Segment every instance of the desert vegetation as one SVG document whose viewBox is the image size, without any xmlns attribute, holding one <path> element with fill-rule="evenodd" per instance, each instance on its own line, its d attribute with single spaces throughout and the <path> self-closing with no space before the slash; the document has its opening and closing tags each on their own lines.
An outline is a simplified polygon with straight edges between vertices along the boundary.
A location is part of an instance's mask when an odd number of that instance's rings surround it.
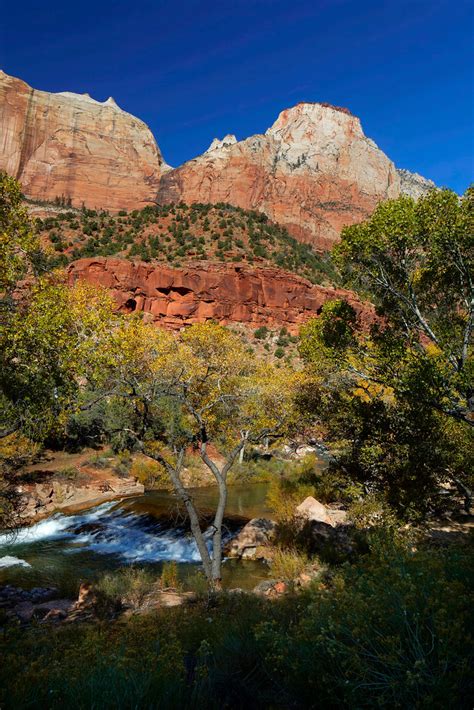
<svg viewBox="0 0 474 710">
<path fill-rule="evenodd" d="M 57 210 L 36 221 L 36 229 L 44 244 L 50 248 L 52 264 L 65 265 L 71 260 L 86 257 L 115 255 L 126 258 L 165 263 L 178 267 L 191 261 L 204 260 L 219 262 L 241 262 L 257 266 L 275 266 L 304 276 L 314 283 L 336 283 L 338 278 L 337 272 L 329 256 L 315 251 L 310 245 L 301 243 L 289 235 L 287 230 L 269 221 L 265 215 L 226 204 L 191 204 L 180 203 L 161 206 L 156 205 L 129 212 L 122 211 L 116 215 L 87 209 L 77 210 Z"/>
</svg>

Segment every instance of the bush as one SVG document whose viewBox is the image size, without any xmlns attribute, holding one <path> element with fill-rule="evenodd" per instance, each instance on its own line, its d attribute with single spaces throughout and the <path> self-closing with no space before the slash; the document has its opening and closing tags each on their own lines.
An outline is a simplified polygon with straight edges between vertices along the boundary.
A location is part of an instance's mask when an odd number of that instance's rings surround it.
<svg viewBox="0 0 474 710">
<path fill-rule="evenodd" d="M 73 466 L 69 466 L 62 468 L 55 472 L 54 477 L 56 478 L 73 481 L 80 477 L 80 472 L 77 467 Z"/>
<path fill-rule="evenodd" d="M 308 557 L 303 553 L 294 548 L 285 549 L 279 548 L 275 548 L 272 553 L 271 562 L 270 564 L 272 576 L 290 582 L 296 579 L 304 570 L 309 563 Z"/>
<path fill-rule="evenodd" d="M 160 583 L 162 589 L 168 589 L 179 590 L 181 586 L 178 575 L 178 569 L 176 561 L 170 561 L 163 564 Z"/>
<path fill-rule="evenodd" d="M 157 584 L 157 578 L 151 573 L 141 568 L 127 567 L 119 570 L 118 572 L 105 574 L 97 584 L 98 591 L 102 593 L 111 600 L 118 601 L 127 606 L 134 608 L 139 608 L 145 599 L 155 588 Z"/>
<path fill-rule="evenodd" d="M 328 591 L 313 590 L 305 613 L 290 635 L 270 623 L 262 624 L 259 637 L 267 649 L 268 670 L 287 674 L 289 697 L 297 697 L 303 707 L 314 707 L 315 694 L 321 707 L 329 706 L 352 707 L 423 708 L 467 707 L 466 694 L 472 686 L 469 668 L 471 650 L 472 603 L 465 595 L 469 582 L 463 579 L 463 569 L 467 572 L 467 554 L 453 555 L 431 551 L 414 554 L 398 547 L 389 539 L 380 549 L 357 566 L 348 568 L 335 578 Z"/>
<path fill-rule="evenodd" d="M 226 594 L 178 608 L 168 608 L 114 622 L 21 628 L 7 627 L 0 636 L 0 706 L 6 710 L 30 707 L 65 708 L 169 708 L 198 709 L 237 708 L 348 708 L 440 708 L 470 709 L 473 689 L 472 676 L 473 583 L 472 548 L 411 552 L 388 539 L 357 564 L 343 567 L 337 575 L 313 584 L 308 590 L 272 601 L 245 594 Z"/>
<path fill-rule="evenodd" d="M 209 584 L 207 579 L 202 571 L 197 571 L 193 574 L 188 576 L 185 581 L 185 586 L 187 590 L 192 592 L 199 597 L 206 598 L 209 596 Z"/>
<path fill-rule="evenodd" d="M 254 335 L 255 338 L 260 340 L 265 339 L 268 335 L 269 332 L 267 327 L 266 326 L 262 326 L 255 330 Z"/>
<path fill-rule="evenodd" d="M 272 511 L 272 517 L 278 522 L 282 524 L 291 524 L 294 520 L 296 507 L 307 497 L 313 495 L 314 490 L 311 485 L 292 481 L 284 478 L 279 480 L 277 479 L 271 481 L 266 499 L 268 505 Z"/>
<path fill-rule="evenodd" d="M 107 456 L 105 456 L 103 452 L 99 452 L 90 457 L 86 464 L 94 468 L 99 469 L 104 469 L 110 467 L 111 462 Z"/>
<path fill-rule="evenodd" d="M 249 483 L 270 482 L 282 476 L 288 465 L 285 461 L 274 458 L 267 459 L 263 458 L 257 458 L 249 460 L 245 460 L 242 464 L 238 463 L 233 466 L 229 474 L 229 482 L 232 483 Z M 249 458 L 253 454 L 251 452 Z"/>
<path fill-rule="evenodd" d="M 314 455 L 308 454 L 301 461 L 285 462 L 284 474 L 281 478 L 272 478 L 267 496 L 267 503 L 273 512 L 273 517 L 280 523 L 290 523 L 295 518 L 295 509 L 307 496 L 315 496 L 315 483 L 317 479 L 317 459 Z"/>
<path fill-rule="evenodd" d="M 129 451 L 119 451 L 116 456 L 117 462 L 114 467 L 114 471 L 119 476 L 125 478 L 129 477 L 131 474 L 130 470 L 132 465 L 132 458 Z"/>
<path fill-rule="evenodd" d="M 165 488 L 169 486 L 169 480 L 166 473 L 163 469 L 156 461 L 142 457 L 137 457 L 133 462 L 130 468 L 130 476 L 135 478 L 146 487 L 156 487 Z"/>
</svg>

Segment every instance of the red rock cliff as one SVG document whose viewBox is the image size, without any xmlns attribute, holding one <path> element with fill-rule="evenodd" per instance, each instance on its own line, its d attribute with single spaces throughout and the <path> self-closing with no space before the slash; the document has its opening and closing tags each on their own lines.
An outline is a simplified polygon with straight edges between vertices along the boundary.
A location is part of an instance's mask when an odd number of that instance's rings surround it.
<svg viewBox="0 0 474 710">
<path fill-rule="evenodd" d="M 364 135 L 359 119 L 346 110 L 320 103 L 301 103 L 282 112 L 275 123 L 264 133 L 238 142 L 234 136 L 227 136 L 221 141 L 216 139 L 204 154 L 163 175 L 158 196 L 159 202 L 228 202 L 246 209 L 256 209 L 265 213 L 273 220 L 285 226 L 296 238 L 313 243 L 317 247 L 328 250 L 338 238 L 342 227 L 366 219 L 380 200 L 400 195 L 400 178 L 394 165 L 374 143 Z"/>
<path fill-rule="evenodd" d="M 111 98 L 102 104 L 86 95 L 37 91 L 18 79 L 11 77 L 0 71 L 0 167 L 19 180 L 27 197 L 50 201 L 62 196 L 71 199 L 73 205 L 114 210 L 140 208 L 155 197 L 164 162 L 154 138 L 147 126 L 140 120 L 120 109 Z"/>
<path fill-rule="evenodd" d="M 251 268 L 241 265 L 202 263 L 179 269 L 173 269 L 166 265 L 154 265 L 142 262 L 135 263 L 115 258 L 98 257 L 78 260 L 70 265 L 68 271 L 69 284 L 81 279 L 110 289 L 121 311 L 143 311 L 153 321 L 178 330 L 185 325 L 212 319 L 224 324 L 235 322 L 250 324 L 255 327 L 265 325 L 272 327 L 286 326 L 292 332 L 296 332 L 299 325 L 320 312 L 322 305 L 329 299 L 344 298 L 352 304 L 360 316 L 362 323 L 372 322 L 374 316 L 372 306 L 362 303 L 349 291 L 315 285 L 303 278 L 272 268 Z"/>
</svg>

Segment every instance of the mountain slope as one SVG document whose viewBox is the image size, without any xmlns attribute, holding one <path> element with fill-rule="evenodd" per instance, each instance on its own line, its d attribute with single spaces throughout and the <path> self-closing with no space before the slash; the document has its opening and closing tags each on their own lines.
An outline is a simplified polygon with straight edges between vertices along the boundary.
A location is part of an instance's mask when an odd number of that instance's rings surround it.
<svg viewBox="0 0 474 710">
<path fill-rule="evenodd" d="M 250 266 L 274 266 L 298 274 L 314 283 L 337 284 L 338 277 L 329 257 L 315 252 L 311 245 L 298 243 L 284 228 L 270 222 L 265 215 L 224 204 L 213 205 L 205 204 L 187 205 L 183 204 L 160 207 L 149 207 L 129 213 L 123 211 L 114 216 L 104 212 L 59 209 L 49 212 L 43 209 L 36 223 L 44 244 L 53 250 L 57 264 L 64 264 L 72 260 L 85 257 L 110 256 L 165 263 L 177 267 L 199 261 L 244 263 Z"/>
</svg>

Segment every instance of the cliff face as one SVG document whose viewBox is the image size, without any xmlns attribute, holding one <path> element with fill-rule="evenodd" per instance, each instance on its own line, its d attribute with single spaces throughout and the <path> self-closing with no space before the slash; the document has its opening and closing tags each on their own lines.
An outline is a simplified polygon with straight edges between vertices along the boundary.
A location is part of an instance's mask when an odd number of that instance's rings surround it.
<svg viewBox="0 0 474 710">
<path fill-rule="evenodd" d="M 436 186 L 434 182 L 424 177 L 417 173 L 413 173 L 405 169 L 396 169 L 400 179 L 401 193 L 412 197 L 416 200 L 425 195 Z"/>
<path fill-rule="evenodd" d="M 397 168 L 362 131 L 360 121 L 347 110 L 321 103 L 302 103 L 283 111 L 266 133 L 238 141 L 232 134 L 213 141 L 205 153 L 172 171 L 165 163 L 151 133 L 143 122 L 120 109 L 111 97 L 102 104 L 89 96 L 64 92 L 54 94 L 33 89 L 23 82 L 0 71 L 0 167 L 19 180 L 27 197 L 49 201 L 61 196 L 79 208 L 84 203 L 87 207 L 114 211 L 141 208 L 158 197 L 159 202 L 227 202 L 241 208 L 262 211 L 272 220 L 284 226 L 298 239 L 328 250 L 339 237 L 342 227 L 366 219 L 381 200 L 405 193 L 418 198 L 434 185 L 418 175 Z"/>
<path fill-rule="evenodd" d="M 234 136 L 227 136 L 221 141 L 215 139 L 205 154 L 162 176 L 157 201 L 164 203 L 173 201 L 196 202 L 228 202 L 243 208 L 263 211 L 273 220 L 285 226 L 297 239 L 310 242 L 321 249 L 329 249 L 338 238 L 342 227 L 366 219 L 381 200 L 399 196 L 401 189 L 400 178 L 394 165 L 363 132 L 358 118 L 351 115 L 349 111 L 324 104 L 303 103 L 282 112 L 275 123 L 264 133 L 238 142 Z"/>
<path fill-rule="evenodd" d="M 11 77 L 0 71 L 0 167 L 19 180 L 27 197 L 43 200 L 53 200 L 57 197 L 70 198 L 73 205 L 114 210 L 140 208 L 155 197 L 162 171 L 166 167 L 152 134 L 143 122 L 120 109 L 111 97 L 102 104 L 86 95 L 79 95 L 66 92 L 54 94 L 33 89 L 21 80 Z"/>
<path fill-rule="evenodd" d="M 353 293 L 344 290 L 314 285 L 310 282 L 293 274 L 270 268 L 251 268 L 241 265 L 201 263 L 191 267 L 176 269 L 163 265 L 154 265 L 142 262 L 135 263 L 115 258 L 98 257 L 78 260 L 69 266 L 68 275 L 70 285 L 79 279 L 110 289 L 119 309 L 124 312 L 143 311 L 149 320 L 176 330 L 186 325 L 212 319 L 224 325 L 234 322 L 250 324 L 255 327 L 265 325 L 272 327 L 286 326 L 292 332 L 296 332 L 300 324 L 318 314 L 326 300 L 343 297 L 351 303 L 359 315 L 362 325 L 374 321 L 374 309 L 368 304 L 361 303 Z"/>
</svg>

